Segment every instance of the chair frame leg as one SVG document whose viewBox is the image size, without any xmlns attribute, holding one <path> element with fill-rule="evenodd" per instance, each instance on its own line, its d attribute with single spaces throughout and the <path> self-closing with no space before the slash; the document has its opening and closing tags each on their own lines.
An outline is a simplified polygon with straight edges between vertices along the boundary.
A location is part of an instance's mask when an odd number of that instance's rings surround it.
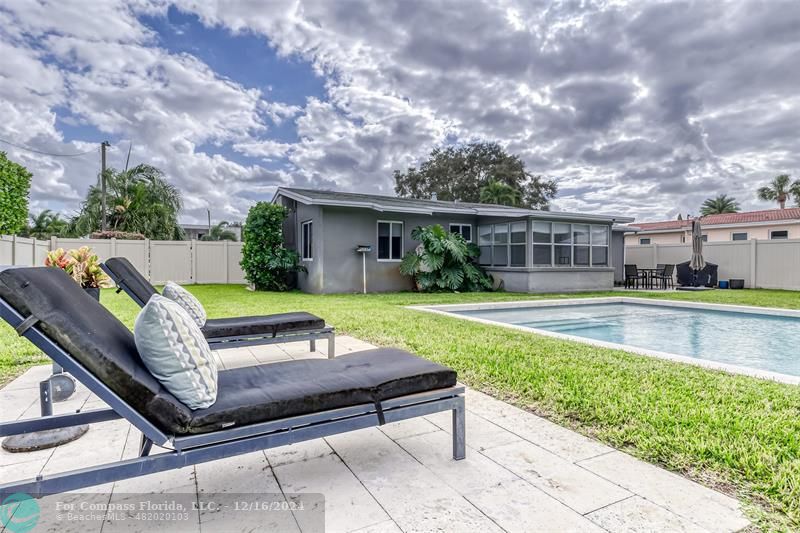
<svg viewBox="0 0 800 533">
<path fill-rule="evenodd" d="M 452 410 L 452 427 L 453 449 L 453 460 L 461 460 L 465 458 L 466 454 L 466 439 L 465 416 L 465 405 L 462 396 L 460 404 L 456 408 Z"/>
</svg>

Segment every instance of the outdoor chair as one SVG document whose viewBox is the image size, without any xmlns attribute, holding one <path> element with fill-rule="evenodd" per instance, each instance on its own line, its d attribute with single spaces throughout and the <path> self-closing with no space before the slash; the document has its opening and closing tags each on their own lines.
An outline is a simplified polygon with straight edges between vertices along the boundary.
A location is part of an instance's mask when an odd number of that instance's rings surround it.
<svg viewBox="0 0 800 533">
<path fill-rule="evenodd" d="M 328 339 L 328 358 L 335 357 L 335 335 L 334 328 L 326 325 L 323 319 L 306 312 L 292 312 L 260 316 L 208 319 L 202 329 L 203 333 L 213 350 L 224 349 L 243 346 L 302 341 L 309 341 L 311 352 L 316 351 L 316 340 L 321 338 Z M 140 307 L 144 307 L 152 295 L 159 292 L 124 256 L 107 259 L 100 267 L 110 276 L 117 286 L 117 292 L 123 291 L 131 297 Z"/>
<path fill-rule="evenodd" d="M 661 287 L 665 290 L 669 287 L 674 287 L 673 275 L 675 267 L 675 264 L 669 264 L 665 265 L 662 265 L 662 268 L 652 277 L 660 283 Z"/>
<path fill-rule="evenodd" d="M 624 288 L 639 288 L 639 281 L 646 282 L 646 276 L 639 272 L 637 265 L 633 264 L 624 264 L 625 277 Z"/>
<path fill-rule="evenodd" d="M 335 359 L 302 359 L 219 371 L 217 400 L 210 407 L 191 410 L 179 401 L 150 373 L 140 357 L 131 331 L 104 307 L 88 295 L 62 270 L 50 268 L 12 267 L 0 271 L 0 316 L 110 407 L 0 423 L 0 437 L 36 431 L 99 423 L 124 418 L 142 433 L 138 457 L 95 466 L 75 464 L 79 469 L 32 479 L 0 482 L 0 502 L 13 493 L 27 493 L 34 497 L 64 492 L 149 474 L 444 411 L 453 411 L 453 457 L 457 460 L 465 457 L 465 413 L 464 388 L 458 384 L 455 371 L 398 349 L 384 348 L 348 354 Z M 153 444 L 166 449 L 161 453 L 150 455 Z"/>
</svg>

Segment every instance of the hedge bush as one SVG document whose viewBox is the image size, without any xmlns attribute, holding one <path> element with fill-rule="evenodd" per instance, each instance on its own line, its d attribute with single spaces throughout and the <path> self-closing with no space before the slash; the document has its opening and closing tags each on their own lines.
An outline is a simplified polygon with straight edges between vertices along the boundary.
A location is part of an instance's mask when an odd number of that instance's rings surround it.
<svg viewBox="0 0 800 533">
<path fill-rule="evenodd" d="M 292 274 L 307 271 L 301 264 L 297 252 L 284 248 L 283 223 L 289 214 L 285 207 L 265 202 L 259 202 L 250 208 L 243 231 L 243 255 L 240 264 L 245 273 L 245 278 L 258 290 L 273 290 L 282 291 L 291 288 Z"/>
<path fill-rule="evenodd" d="M 8 159 L 5 152 L 0 152 L 0 234 L 12 235 L 23 231 L 26 226 L 28 214 L 28 200 L 32 174 L 24 167 Z"/>
</svg>

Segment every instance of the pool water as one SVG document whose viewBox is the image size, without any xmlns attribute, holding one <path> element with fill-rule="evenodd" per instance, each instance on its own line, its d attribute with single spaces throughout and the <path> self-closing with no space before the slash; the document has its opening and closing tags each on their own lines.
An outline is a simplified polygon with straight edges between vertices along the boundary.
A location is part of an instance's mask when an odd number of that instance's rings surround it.
<svg viewBox="0 0 800 533">
<path fill-rule="evenodd" d="M 800 318 L 754 314 L 742 312 L 673 307 L 633 303 L 608 303 L 460 311 L 456 314 L 614 343 L 712 361 L 748 367 L 796 376 L 800 376 Z"/>
</svg>

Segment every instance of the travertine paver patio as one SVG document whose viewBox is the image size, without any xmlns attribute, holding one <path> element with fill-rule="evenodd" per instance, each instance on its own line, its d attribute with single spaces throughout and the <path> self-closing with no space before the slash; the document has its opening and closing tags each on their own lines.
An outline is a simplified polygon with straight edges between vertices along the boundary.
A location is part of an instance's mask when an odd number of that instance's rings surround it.
<svg viewBox="0 0 800 533">
<path fill-rule="evenodd" d="M 116 502 L 138 492 L 167 493 L 321 493 L 325 495 L 326 531 L 392 532 L 403 531 L 614 531 L 736 531 L 747 526 L 738 501 L 649 464 L 479 392 L 467 390 L 467 459 L 456 462 L 451 459 L 450 414 L 445 413 L 279 448 L 92 488 L 99 498 Z M 0 481 L 11 481 L 135 456 L 140 436 L 126 421 L 95 424 L 82 439 L 55 449 L 15 455 L 0 449 Z M 172 523 L 173 531 L 301 531 L 302 524 L 289 515 L 272 523 L 224 512 L 195 512 L 189 523 Z M 38 416 L 37 383 L 49 374 L 48 366 L 32 368 L 0 391 L 0 420 Z M 307 343 L 232 349 L 219 353 L 226 368 L 322 355 L 308 353 Z M 131 530 L 134 523 L 117 521 L 59 525 L 58 532 Z M 101 402 L 81 387 L 71 399 L 56 405 L 56 413 L 102 406 Z M 352 337 L 337 337 L 337 353 L 342 354 L 373 347 Z M 169 530 L 169 523 L 151 529 Z"/>
</svg>

